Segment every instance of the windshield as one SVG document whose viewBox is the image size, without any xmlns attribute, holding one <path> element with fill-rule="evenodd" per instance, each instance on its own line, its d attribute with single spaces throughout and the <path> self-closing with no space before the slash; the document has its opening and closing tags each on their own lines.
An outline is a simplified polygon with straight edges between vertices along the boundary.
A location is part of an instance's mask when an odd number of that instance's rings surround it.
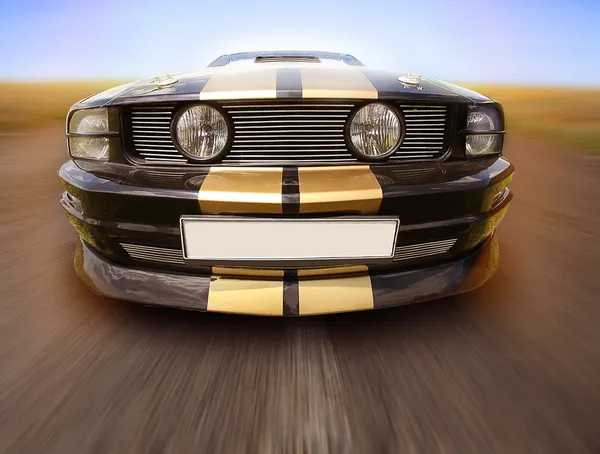
<svg viewBox="0 0 600 454">
<path fill-rule="evenodd" d="M 221 56 L 209 64 L 209 67 L 224 66 L 231 62 L 245 60 L 253 60 L 259 57 L 316 57 L 322 60 L 328 60 L 341 61 L 349 65 L 356 66 L 363 66 L 363 64 L 357 59 L 351 55 L 338 53 L 326 52 L 289 51 L 265 51 L 261 52 L 250 52 L 230 54 Z"/>
</svg>

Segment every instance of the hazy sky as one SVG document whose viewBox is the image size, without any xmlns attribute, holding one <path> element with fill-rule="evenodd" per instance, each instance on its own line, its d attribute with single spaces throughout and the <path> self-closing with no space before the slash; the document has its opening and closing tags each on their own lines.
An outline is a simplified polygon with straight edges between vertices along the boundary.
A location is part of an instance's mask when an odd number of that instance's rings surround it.
<svg viewBox="0 0 600 454">
<path fill-rule="evenodd" d="M 308 0 L 294 2 L 254 0 L 207 1 L 167 0 L 160 1 L 118 0 L 95 1 L 87 0 L 0 0 L 0 79 L 58 79 L 105 78 L 130 79 L 202 67 L 221 54 L 239 51 L 264 49 L 327 50 L 351 53 L 370 66 L 401 71 L 409 71 L 447 80 L 548 84 L 600 85 L 600 0 L 494 0 L 445 1 L 441 0 L 346 0 L 342 1 Z"/>
</svg>

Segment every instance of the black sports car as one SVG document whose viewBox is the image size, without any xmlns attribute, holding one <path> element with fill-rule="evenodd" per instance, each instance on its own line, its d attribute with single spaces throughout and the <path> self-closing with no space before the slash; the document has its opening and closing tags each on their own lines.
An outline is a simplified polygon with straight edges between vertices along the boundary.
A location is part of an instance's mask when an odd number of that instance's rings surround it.
<svg viewBox="0 0 600 454">
<path fill-rule="evenodd" d="M 350 55 L 320 52 L 256 52 L 221 56 L 205 69 L 147 79 L 105 91 L 74 104 L 66 118 L 70 159 L 58 173 L 65 190 L 60 202 L 80 238 L 74 259 L 78 275 L 94 290 L 107 296 L 152 304 L 211 311 L 266 315 L 306 315 L 362 310 L 406 304 L 467 291 L 483 284 L 498 266 L 498 249 L 495 231 L 513 197 L 508 188 L 514 168 L 502 155 L 504 120 L 501 105 L 482 95 L 453 85 L 414 75 L 371 70 Z"/>
</svg>

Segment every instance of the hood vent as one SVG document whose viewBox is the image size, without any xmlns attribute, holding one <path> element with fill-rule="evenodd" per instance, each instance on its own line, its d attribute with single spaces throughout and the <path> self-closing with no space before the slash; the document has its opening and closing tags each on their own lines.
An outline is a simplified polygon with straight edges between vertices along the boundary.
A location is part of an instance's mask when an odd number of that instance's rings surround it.
<svg viewBox="0 0 600 454">
<path fill-rule="evenodd" d="M 283 56 L 278 55 L 276 56 L 259 56 L 255 58 L 255 63 L 266 63 L 289 62 L 316 63 L 320 63 L 321 61 L 318 57 L 314 56 L 304 55 L 306 56 L 287 56 L 283 55 Z"/>
</svg>

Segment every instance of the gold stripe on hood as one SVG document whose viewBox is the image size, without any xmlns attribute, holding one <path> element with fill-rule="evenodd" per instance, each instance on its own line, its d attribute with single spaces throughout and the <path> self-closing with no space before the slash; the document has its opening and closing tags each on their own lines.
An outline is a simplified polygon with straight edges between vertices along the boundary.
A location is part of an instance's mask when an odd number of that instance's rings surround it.
<svg viewBox="0 0 600 454">
<path fill-rule="evenodd" d="M 228 69 L 229 65 L 215 72 L 200 92 L 200 100 L 220 100 L 243 99 L 275 99 L 277 96 L 276 88 L 277 78 L 277 67 L 266 66 L 257 68 L 240 73 L 235 65 Z"/>
<path fill-rule="evenodd" d="M 250 168 L 236 167 L 211 167 L 198 192 L 198 198 L 202 214 L 251 213 L 282 213 L 282 181 L 283 167 L 254 167 Z"/>
<path fill-rule="evenodd" d="M 361 214 L 377 214 L 383 197 L 382 189 L 375 175 L 368 165 L 360 166 L 303 167 L 298 167 L 300 202 L 300 213 L 337 212 L 357 212 Z"/>
<path fill-rule="evenodd" d="M 331 98 L 358 99 L 378 99 L 378 92 L 366 76 L 359 70 L 350 66 L 341 68 L 325 67 L 321 67 L 318 65 L 307 65 L 300 69 L 302 84 L 302 98 Z"/>
</svg>

